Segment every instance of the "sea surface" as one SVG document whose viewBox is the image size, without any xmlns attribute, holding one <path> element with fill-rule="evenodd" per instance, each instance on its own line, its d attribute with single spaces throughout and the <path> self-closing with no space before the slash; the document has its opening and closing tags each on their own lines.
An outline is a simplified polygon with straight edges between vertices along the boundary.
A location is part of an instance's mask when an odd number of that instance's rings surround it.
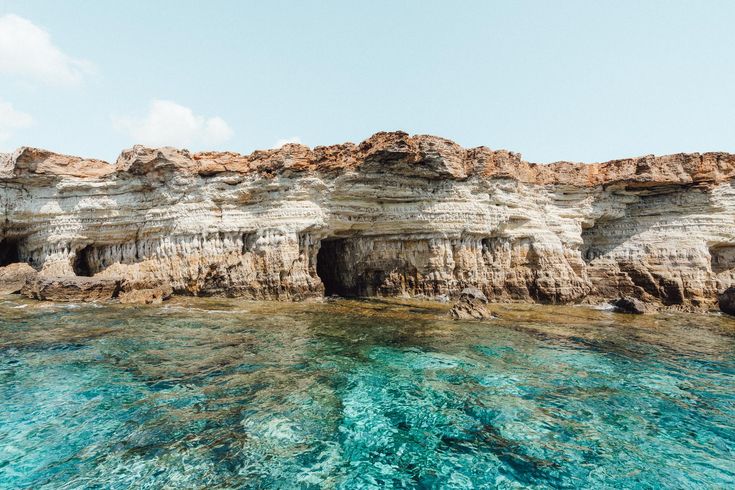
<svg viewBox="0 0 735 490">
<path fill-rule="evenodd" d="M 667 314 L 637 317 L 586 307 L 511 305 L 494 307 L 502 318 L 487 322 L 448 321 L 446 305 L 401 300 L 327 301 L 320 303 L 267 303 L 232 300 L 176 299 L 159 306 L 136 307 L 38 303 L 5 296 L 0 306 L 0 489 L 252 488 L 582 488 L 679 489 L 732 488 L 735 484 L 735 320 L 717 315 Z"/>
</svg>

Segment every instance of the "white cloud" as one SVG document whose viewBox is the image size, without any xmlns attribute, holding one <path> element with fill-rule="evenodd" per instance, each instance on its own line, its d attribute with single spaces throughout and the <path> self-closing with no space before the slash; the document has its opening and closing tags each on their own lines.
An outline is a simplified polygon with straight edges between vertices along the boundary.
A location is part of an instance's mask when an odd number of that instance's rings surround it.
<svg viewBox="0 0 735 490">
<path fill-rule="evenodd" d="M 277 149 L 287 144 L 302 144 L 300 137 L 294 136 L 295 137 L 280 139 L 273 145 L 272 149 Z"/>
<path fill-rule="evenodd" d="M 203 116 L 195 115 L 191 109 L 173 102 L 164 100 L 154 100 L 151 104 L 147 115 L 142 118 L 113 118 L 113 124 L 117 129 L 127 132 L 136 144 L 140 143 L 148 146 L 171 146 L 183 148 L 195 147 L 199 148 L 216 146 L 225 142 L 231 138 L 233 131 L 221 117 L 216 116 L 207 118 Z"/>
<path fill-rule="evenodd" d="M 33 123 L 33 118 L 28 114 L 17 110 L 8 102 L 0 100 L 0 144 L 4 143 L 10 139 L 14 131 L 20 129 L 30 127 Z"/>
<path fill-rule="evenodd" d="M 80 83 L 85 75 L 91 71 L 92 63 L 70 57 L 53 44 L 48 32 L 24 18 L 11 14 L 0 16 L 0 73 L 29 77 L 49 84 L 72 85 Z"/>
</svg>

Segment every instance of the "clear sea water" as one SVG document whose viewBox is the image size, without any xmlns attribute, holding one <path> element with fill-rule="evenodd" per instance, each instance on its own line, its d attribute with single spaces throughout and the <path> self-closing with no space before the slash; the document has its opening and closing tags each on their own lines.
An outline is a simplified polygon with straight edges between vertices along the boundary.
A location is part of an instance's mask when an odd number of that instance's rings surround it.
<svg viewBox="0 0 735 490">
<path fill-rule="evenodd" d="M 491 322 L 458 322 L 445 319 L 446 305 L 400 301 L 340 301 L 320 303 L 258 303 L 229 300 L 178 299 L 161 306 L 139 307 L 47 304 L 0 298 L 0 488 L 335 488 L 352 489 L 369 488 L 733 488 L 735 480 L 735 320 L 716 315 L 666 315 L 634 317 L 583 307 L 496 306 L 502 318 Z"/>
</svg>

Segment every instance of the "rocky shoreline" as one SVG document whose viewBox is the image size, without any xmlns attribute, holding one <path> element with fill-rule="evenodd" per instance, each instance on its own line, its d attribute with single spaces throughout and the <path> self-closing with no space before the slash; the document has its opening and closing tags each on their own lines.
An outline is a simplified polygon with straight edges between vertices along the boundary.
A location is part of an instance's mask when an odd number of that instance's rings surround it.
<svg viewBox="0 0 735 490">
<path fill-rule="evenodd" d="M 364 142 L 313 148 L 294 144 L 249 155 L 137 147 L 122 152 L 115 165 L 26 147 L 0 157 L 0 208 L 4 214 L 0 237 L 0 292 L 20 292 L 38 299 L 111 299 L 129 302 L 157 302 L 174 295 L 243 297 L 253 299 L 295 300 L 328 296 L 412 296 L 458 298 L 465 288 L 475 288 L 491 302 L 596 303 L 626 296 L 655 307 L 687 311 L 717 308 L 719 295 L 735 284 L 735 156 L 727 153 L 682 154 L 633 158 L 592 164 L 562 162 L 545 165 L 524 162 L 519 154 L 482 147 L 467 150 L 444 138 L 393 133 L 378 133 Z"/>
</svg>

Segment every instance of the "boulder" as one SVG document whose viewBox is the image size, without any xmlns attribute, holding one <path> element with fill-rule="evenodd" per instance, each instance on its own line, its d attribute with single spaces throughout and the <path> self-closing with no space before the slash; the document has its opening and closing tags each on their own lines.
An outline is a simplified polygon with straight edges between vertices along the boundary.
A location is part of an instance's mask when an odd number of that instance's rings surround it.
<svg viewBox="0 0 735 490">
<path fill-rule="evenodd" d="M 0 268 L 0 294 L 14 294 L 20 292 L 26 282 L 33 280 L 38 274 L 36 270 L 26 263 L 15 263 Z"/>
<path fill-rule="evenodd" d="M 145 280 L 134 281 L 126 280 L 122 285 L 121 290 L 118 297 L 121 303 L 126 304 L 158 304 L 172 296 L 173 290 L 170 284 L 166 282 L 160 282 Z"/>
<path fill-rule="evenodd" d="M 453 306 L 448 313 L 450 317 L 457 320 L 468 319 L 482 320 L 496 318 L 487 307 L 488 300 L 482 291 L 476 288 L 464 288 L 460 294 L 460 298 Z"/>
<path fill-rule="evenodd" d="M 735 315 L 735 286 L 731 286 L 722 292 L 718 294 L 718 303 L 720 310 L 724 313 L 731 315 Z"/>
<path fill-rule="evenodd" d="M 653 305 L 629 296 L 624 296 L 610 302 L 615 307 L 615 311 L 620 313 L 639 314 L 654 313 L 658 309 Z"/>
<path fill-rule="evenodd" d="M 33 280 L 28 281 L 20 292 L 31 299 L 65 302 L 88 302 L 109 300 L 118 296 L 123 280 L 118 278 L 104 278 L 69 276 L 58 276 L 54 277 L 38 276 Z"/>
</svg>

